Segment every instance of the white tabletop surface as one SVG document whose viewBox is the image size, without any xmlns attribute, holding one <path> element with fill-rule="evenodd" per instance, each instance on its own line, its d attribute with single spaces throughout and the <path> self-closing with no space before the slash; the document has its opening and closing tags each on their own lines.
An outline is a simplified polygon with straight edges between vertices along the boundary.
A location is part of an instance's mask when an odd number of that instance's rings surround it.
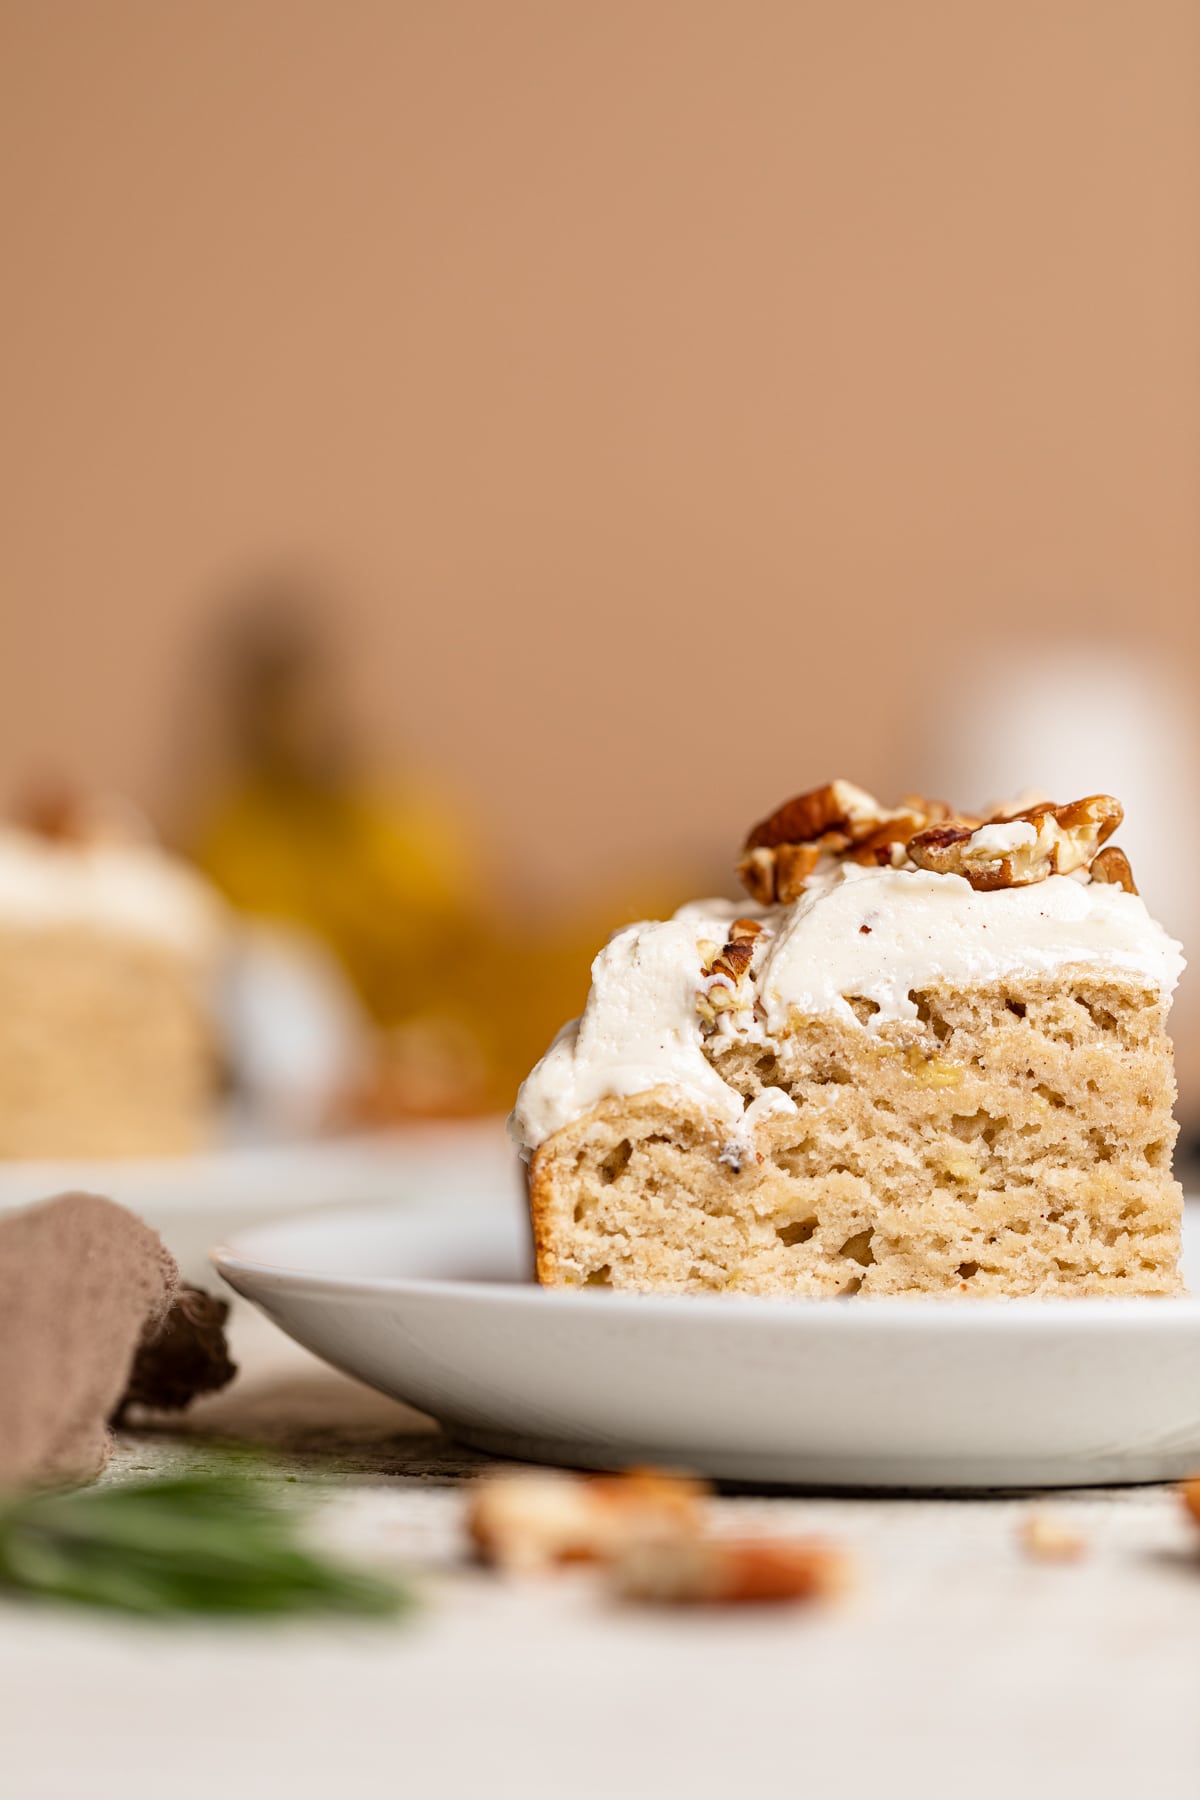
<svg viewBox="0 0 1200 1800">
<path fill-rule="evenodd" d="M 0 1793 L 8 1800 L 188 1800 L 226 1795 L 253 1800 L 382 1794 L 407 1800 L 740 1795 L 1121 1795 L 1194 1800 L 1200 1789 L 1200 1540 L 1171 1491 L 1150 1488 L 959 1500 L 726 1495 L 716 1503 L 724 1517 L 837 1536 L 861 1564 L 859 1592 L 831 1610 L 662 1614 L 609 1603 L 588 1576 L 506 1581 L 468 1566 L 462 1552 L 463 1485 L 485 1461 L 448 1443 L 427 1420 L 321 1368 L 254 1316 L 239 1315 L 234 1338 L 244 1371 L 234 1389 L 199 1408 L 186 1433 L 122 1435 L 107 1481 L 201 1457 L 213 1433 L 276 1446 L 297 1473 L 321 1472 L 335 1484 L 318 1529 L 347 1550 L 413 1571 L 420 1608 L 394 1623 L 215 1627 L 126 1625 L 76 1613 L 0 1608 Z M 1033 1563 L 1019 1544 L 1020 1522 L 1035 1510 L 1082 1530 L 1090 1549 L 1074 1566 Z"/>
</svg>

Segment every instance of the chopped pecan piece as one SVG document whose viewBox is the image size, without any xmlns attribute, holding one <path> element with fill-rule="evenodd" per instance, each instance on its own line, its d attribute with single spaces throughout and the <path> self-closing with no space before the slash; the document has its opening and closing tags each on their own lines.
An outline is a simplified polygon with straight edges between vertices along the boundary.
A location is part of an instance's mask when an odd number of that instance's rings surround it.
<svg viewBox="0 0 1200 1800">
<path fill-rule="evenodd" d="M 745 918 L 740 918 L 733 921 L 729 929 L 729 936 L 731 941 L 737 941 L 745 939 L 752 940 L 760 935 L 763 929 L 761 922 Z"/>
<path fill-rule="evenodd" d="M 725 976 L 736 983 L 749 968 L 754 956 L 756 941 L 762 932 L 762 926 L 756 920 L 738 919 L 730 924 L 728 938 L 722 947 L 708 940 L 701 940 L 699 947 L 705 976 Z"/>
<path fill-rule="evenodd" d="M 741 939 L 727 943 L 710 966 L 709 973 L 725 975 L 737 982 L 748 969 L 753 958 L 754 948 L 752 940 Z"/>
<path fill-rule="evenodd" d="M 730 924 L 728 941 L 721 947 L 708 940 L 702 940 L 699 945 L 704 982 L 697 995 L 696 1006 L 700 1017 L 711 1025 L 719 1012 L 735 1010 L 745 1003 L 738 990 L 752 963 L 757 941 L 762 933 L 762 926 L 755 920 L 739 919 Z"/>
</svg>

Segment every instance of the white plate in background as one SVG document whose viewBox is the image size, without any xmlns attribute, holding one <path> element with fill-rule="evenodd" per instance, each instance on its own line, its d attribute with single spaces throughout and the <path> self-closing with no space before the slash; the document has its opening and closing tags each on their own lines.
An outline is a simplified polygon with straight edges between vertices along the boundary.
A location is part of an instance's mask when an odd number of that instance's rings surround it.
<svg viewBox="0 0 1200 1800">
<path fill-rule="evenodd" d="M 264 1220 L 334 1205 L 449 1203 L 468 1193 L 510 1203 L 519 1190 L 519 1165 L 501 1118 L 419 1123 L 385 1132 L 340 1137 L 238 1142 L 233 1133 L 210 1149 L 190 1155 L 165 1158 L 0 1162 L 0 1214 L 61 1192 L 80 1190 L 103 1194 L 128 1206 L 160 1232 L 187 1279 L 212 1283 L 209 1251 L 214 1243 Z"/>
<path fill-rule="evenodd" d="M 545 1291 L 530 1283 L 528 1229 L 519 1208 L 493 1206 L 405 1211 L 356 1210 L 282 1221 L 244 1233 L 213 1254 L 220 1274 L 299 1343 L 349 1373 L 437 1418 L 461 1440 L 496 1454 L 589 1468 L 653 1461 L 727 1479 L 839 1487 L 970 1489 L 1170 1481 L 1200 1468 L 1200 1299 L 775 1301 L 734 1296 L 656 1298 L 605 1290 Z M 1193 1210 L 1186 1235 L 1191 1262 L 1200 1260 L 1200 1221 Z"/>
</svg>

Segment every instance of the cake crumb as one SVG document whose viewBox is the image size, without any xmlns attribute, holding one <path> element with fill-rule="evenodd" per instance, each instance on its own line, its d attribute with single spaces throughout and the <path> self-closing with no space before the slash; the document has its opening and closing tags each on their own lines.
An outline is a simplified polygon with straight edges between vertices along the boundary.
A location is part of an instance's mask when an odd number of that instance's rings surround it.
<svg viewBox="0 0 1200 1800">
<path fill-rule="evenodd" d="M 1085 1536 L 1053 1515 L 1034 1513 L 1023 1520 L 1019 1528 L 1019 1537 L 1026 1554 L 1034 1560 L 1054 1562 L 1078 1561 L 1087 1553 L 1088 1543 Z"/>
</svg>

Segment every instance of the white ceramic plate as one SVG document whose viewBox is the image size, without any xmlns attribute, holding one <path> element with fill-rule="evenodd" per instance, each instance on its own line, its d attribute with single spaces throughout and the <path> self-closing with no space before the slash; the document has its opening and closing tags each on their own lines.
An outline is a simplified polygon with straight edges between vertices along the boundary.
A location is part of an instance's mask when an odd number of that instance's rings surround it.
<svg viewBox="0 0 1200 1800">
<path fill-rule="evenodd" d="M 779 1302 L 732 1297 L 654 1298 L 604 1290 L 542 1291 L 529 1283 L 527 1229 L 515 1209 L 359 1211 L 280 1222 L 245 1233 L 213 1254 L 221 1274 L 296 1340 L 334 1365 L 432 1415 L 463 1441 L 497 1454 L 591 1468 L 651 1461 L 736 1480 L 842 1487 L 967 1489 L 1124 1483 L 1175 1479 L 1200 1468 L 1200 1300 Z M 1200 1220 L 1188 1232 L 1191 1260 L 1198 1261 Z"/>
<path fill-rule="evenodd" d="M 208 1255 L 213 1242 L 260 1222 L 293 1215 L 304 1209 L 376 1203 L 441 1202 L 466 1192 L 511 1201 L 518 1188 L 512 1149 L 501 1119 L 419 1123 L 386 1132 L 334 1138 L 253 1139 L 230 1125 L 210 1148 L 192 1155 L 165 1158 L 0 1162 L 0 1213 L 64 1191 L 102 1193 L 130 1207 L 160 1232 L 187 1279 L 211 1280 Z"/>
</svg>

